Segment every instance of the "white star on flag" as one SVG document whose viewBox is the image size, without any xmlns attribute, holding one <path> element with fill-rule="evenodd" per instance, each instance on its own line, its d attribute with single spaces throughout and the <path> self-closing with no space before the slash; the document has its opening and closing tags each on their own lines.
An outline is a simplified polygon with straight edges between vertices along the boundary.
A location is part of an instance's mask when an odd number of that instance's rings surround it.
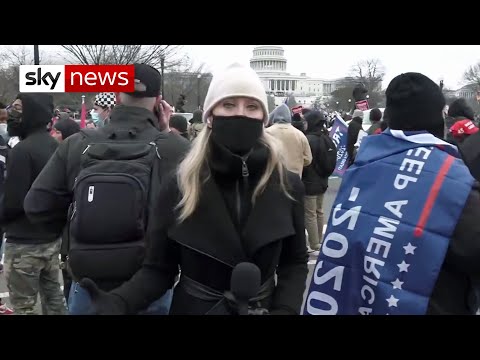
<svg viewBox="0 0 480 360">
<path fill-rule="evenodd" d="M 395 281 L 391 282 L 393 286 L 393 289 L 398 289 L 402 290 L 402 286 L 404 282 L 402 282 L 397 278 Z"/>
<path fill-rule="evenodd" d="M 408 245 L 403 247 L 405 250 L 405 254 L 414 254 L 414 250 L 418 247 L 413 246 L 411 243 L 408 243 Z"/>
<path fill-rule="evenodd" d="M 386 299 L 387 303 L 388 301 L 388 306 L 391 307 L 398 307 L 397 304 L 399 300 L 399 299 L 396 298 L 392 295 L 391 294 L 390 298 Z"/>
<path fill-rule="evenodd" d="M 399 267 L 399 271 L 402 272 L 408 272 L 408 267 L 411 265 L 404 262 L 406 261 L 402 261 L 402 263 L 396 265 Z"/>
</svg>

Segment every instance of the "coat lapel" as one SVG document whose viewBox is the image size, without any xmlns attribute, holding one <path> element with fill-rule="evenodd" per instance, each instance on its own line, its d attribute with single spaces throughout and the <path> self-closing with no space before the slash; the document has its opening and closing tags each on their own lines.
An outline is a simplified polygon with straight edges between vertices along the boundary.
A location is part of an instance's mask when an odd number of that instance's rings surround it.
<svg viewBox="0 0 480 360">
<path fill-rule="evenodd" d="M 270 182 L 263 193 L 258 197 L 254 206 L 248 218 L 243 234 L 246 252 L 250 258 L 261 248 L 268 244 L 282 239 L 295 234 L 295 230 L 293 222 L 293 213 L 292 200 L 288 199 L 280 190 L 279 185 Z"/>
<path fill-rule="evenodd" d="M 249 216 L 243 232 L 242 239 L 236 230 L 222 196 L 215 182 L 210 178 L 202 188 L 202 194 L 198 207 L 192 216 L 187 219 L 181 224 L 174 227 L 169 231 L 169 237 L 180 244 L 211 257 L 234 268 L 238 263 L 251 260 L 256 252 L 267 244 L 274 242 L 295 234 L 295 229 L 293 221 L 293 215 L 292 200 L 288 199 L 280 190 L 278 186 L 270 182 L 264 191 L 257 199 Z"/>
<path fill-rule="evenodd" d="M 232 222 L 223 198 L 217 186 L 210 177 L 202 187 L 202 195 L 200 198 L 199 205 L 192 216 L 191 216 L 182 223 L 176 226 L 169 231 L 169 237 L 181 244 L 202 253 L 228 265 L 233 267 L 240 262 L 247 260 L 241 242 L 240 238 Z"/>
</svg>

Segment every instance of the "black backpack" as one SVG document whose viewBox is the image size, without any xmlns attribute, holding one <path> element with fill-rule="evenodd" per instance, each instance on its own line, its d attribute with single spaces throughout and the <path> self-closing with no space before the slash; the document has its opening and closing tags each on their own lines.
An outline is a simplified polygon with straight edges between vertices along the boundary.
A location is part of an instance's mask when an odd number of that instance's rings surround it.
<svg viewBox="0 0 480 360">
<path fill-rule="evenodd" d="M 156 143 L 164 134 L 152 127 L 150 136 L 145 140 L 137 139 L 134 130 L 117 130 L 109 135 L 101 129 L 81 130 L 85 137 L 85 148 L 81 156 L 80 172 L 75 180 L 72 203 L 69 216 L 69 251 L 68 256 L 70 269 L 76 279 L 87 277 L 97 280 L 116 281 L 126 281 L 141 267 L 145 253 L 145 239 L 152 175 L 158 171 L 161 157 Z M 159 183 L 156 178 L 154 183 Z"/>
<path fill-rule="evenodd" d="M 323 177 L 329 177 L 334 171 L 336 167 L 337 159 L 337 149 L 332 139 L 328 135 L 323 134 L 318 138 L 319 148 L 319 153 L 317 156 L 318 161 L 315 162 L 314 166 L 317 173 Z"/>
</svg>

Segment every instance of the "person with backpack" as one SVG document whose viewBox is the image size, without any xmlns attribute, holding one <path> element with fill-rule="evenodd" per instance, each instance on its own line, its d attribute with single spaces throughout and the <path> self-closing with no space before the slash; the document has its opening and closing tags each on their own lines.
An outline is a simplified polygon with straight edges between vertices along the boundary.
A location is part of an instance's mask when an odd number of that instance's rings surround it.
<svg viewBox="0 0 480 360">
<path fill-rule="evenodd" d="M 337 149 L 326 129 L 326 120 L 324 115 L 318 111 L 312 111 L 305 116 L 308 125 L 307 138 L 312 154 L 312 163 L 308 166 L 304 168 L 302 179 L 305 187 L 305 226 L 307 231 L 310 248 L 317 255 L 322 243 L 324 221 L 323 204 L 323 199 L 328 187 L 328 179 L 335 169 L 337 158 Z"/>
<path fill-rule="evenodd" d="M 246 65 L 234 64 L 215 74 L 206 95 L 203 119 L 206 126 L 179 167 L 178 173 L 170 178 L 155 201 L 159 214 L 147 237 L 151 243 L 143 266 L 131 279 L 117 289 L 108 293 L 98 288 L 92 280 L 84 279 L 82 283 L 90 292 L 98 314 L 133 314 L 171 287 L 181 269 L 180 281 L 175 287 L 170 315 L 189 315 L 296 314 L 300 312 L 308 269 L 303 210 L 303 185 L 298 175 L 287 171 L 279 158 L 279 144 L 263 129 L 268 121 L 268 104 L 264 86 L 255 71 Z"/>
<path fill-rule="evenodd" d="M 87 292 L 77 283 L 84 277 L 93 278 L 104 291 L 112 290 L 127 280 L 140 268 L 144 258 L 146 245 L 145 234 L 147 226 L 158 221 L 157 214 L 150 213 L 151 199 L 155 197 L 165 176 L 174 171 L 188 150 L 190 142 L 168 130 L 168 122 L 171 112 L 170 106 L 160 98 L 161 74 L 154 68 L 145 64 L 135 64 L 135 93 L 119 93 L 118 104 L 112 111 L 109 122 L 101 129 L 84 129 L 63 141 L 54 155 L 33 185 L 25 201 L 25 211 L 31 219 L 46 228 L 60 233 L 67 224 L 69 247 L 67 265 L 75 282 L 70 293 L 69 310 L 71 314 L 91 313 L 90 299 Z M 164 304 L 162 313 L 167 312 L 172 292 L 159 301 Z"/>
</svg>

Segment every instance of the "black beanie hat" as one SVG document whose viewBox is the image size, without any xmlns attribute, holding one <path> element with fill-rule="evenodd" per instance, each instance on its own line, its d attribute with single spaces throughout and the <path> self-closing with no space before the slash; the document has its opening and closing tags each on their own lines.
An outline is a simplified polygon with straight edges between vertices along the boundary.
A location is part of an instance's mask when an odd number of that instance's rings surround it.
<svg viewBox="0 0 480 360">
<path fill-rule="evenodd" d="M 396 77 L 391 81 L 386 90 L 386 107 L 385 111 L 389 127 L 396 130 L 415 131 L 427 131 L 438 137 L 442 138 L 444 133 L 444 126 L 443 109 L 445 105 L 445 100 L 442 92 L 439 86 L 425 75 L 418 73 L 405 73 Z"/>
<path fill-rule="evenodd" d="M 177 129 L 178 131 L 182 133 L 187 132 L 188 128 L 188 123 L 185 117 L 181 115 L 176 114 L 171 116 L 170 119 L 169 123 L 170 127 Z"/>
<path fill-rule="evenodd" d="M 64 140 L 66 139 L 70 136 L 80 131 L 80 127 L 78 123 L 75 120 L 71 119 L 63 119 L 58 121 L 57 121 L 54 126 L 55 129 L 61 132 L 63 141 Z"/>
</svg>

